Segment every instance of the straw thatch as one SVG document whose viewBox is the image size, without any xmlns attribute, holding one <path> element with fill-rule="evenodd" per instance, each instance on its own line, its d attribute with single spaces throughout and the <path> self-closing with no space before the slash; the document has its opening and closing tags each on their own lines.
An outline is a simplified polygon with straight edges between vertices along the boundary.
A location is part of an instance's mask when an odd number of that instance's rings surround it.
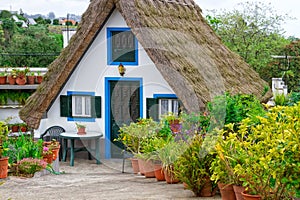
<svg viewBox="0 0 300 200">
<path fill-rule="evenodd" d="M 80 61 L 97 34 L 101 29 L 115 8 L 120 12 L 140 43 L 163 76 L 183 103 L 187 111 L 199 111 L 213 96 L 221 94 L 225 91 L 229 91 L 233 94 L 241 92 L 254 94 L 262 100 L 266 100 L 270 95 L 270 93 L 261 98 L 261 94 L 266 84 L 239 56 L 229 50 L 223 45 L 218 37 L 207 24 L 201 14 L 201 9 L 195 4 L 193 0 L 92 0 L 87 10 L 83 15 L 82 20 L 77 32 L 68 45 L 57 59 L 50 65 L 44 81 L 30 98 L 20 112 L 20 118 L 33 128 L 38 128 L 41 119 L 43 115 L 49 108 Z"/>
</svg>

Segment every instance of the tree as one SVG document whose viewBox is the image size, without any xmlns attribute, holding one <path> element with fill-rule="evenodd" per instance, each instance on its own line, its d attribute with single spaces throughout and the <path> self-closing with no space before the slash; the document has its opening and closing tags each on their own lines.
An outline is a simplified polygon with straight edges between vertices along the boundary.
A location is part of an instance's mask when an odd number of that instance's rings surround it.
<svg viewBox="0 0 300 200">
<path fill-rule="evenodd" d="M 12 16 L 12 15 L 9 11 L 5 10 L 2 10 L 0 13 L 0 19 L 5 19 L 13 17 Z"/>
<path fill-rule="evenodd" d="M 48 17 L 48 18 L 52 20 L 55 19 L 55 15 L 54 12 L 49 12 Z"/>
<path fill-rule="evenodd" d="M 284 38 L 283 31 L 280 26 L 286 20 L 290 18 L 288 15 L 278 15 L 271 6 L 271 4 L 266 4 L 259 2 L 246 2 L 237 4 L 242 9 L 235 9 L 231 11 L 224 11 L 218 15 L 216 11 L 206 17 L 208 22 L 221 38 L 225 45 L 233 51 L 237 53 L 258 72 L 262 72 L 264 68 L 266 68 L 268 63 L 272 60 L 271 55 L 275 54 L 291 41 Z"/>
</svg>

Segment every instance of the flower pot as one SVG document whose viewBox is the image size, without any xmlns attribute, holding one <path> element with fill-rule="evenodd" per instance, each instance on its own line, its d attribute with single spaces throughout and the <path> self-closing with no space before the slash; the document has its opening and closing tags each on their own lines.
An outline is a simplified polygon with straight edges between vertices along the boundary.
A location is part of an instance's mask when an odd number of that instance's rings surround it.
<svg viewBox="0 0 300 200">
<path fill-rule="evenodd" d="M 60 148 L 60 144 L 59 146 L 53 149 L 52 148 L 53 157 L 53 161 L 55 161 L 58 157 Z"/>
<path fill-rule="evenodd" d="M 199 196 L 204 197 L 210 197 L 215 195 L 215 191 L 212 190 L 212 185 L 211 181 L 209 177 L 204 178 L 205 180 L 205 182 L 201 190 L 200 191 Z"/>
<path fill-rule="evenodd" d="M 145 161 L 144 160 L 139 158 L 138 161 L 139 170 L 141 175 L 145 175 L 145 171 L 144 167 L 145 165 Z"/>
<path fill-rule="evenodd" d="M 3 157 L 5 158 L 0 158 L 0 179 L 6 178 L 8 175 L 8 157 Z"/>
<path fill-rule="evenodd" d="M 32 84 L 30 85 L 35 84 L 35 78 L 37 77 L 33 76 L 27 76 L 28 84 Z"/>
<path fill-rule="evenodd" d="M 1 76 L 0 79 L 0 85 L 6 84 L 7 76 Z"/>
<path fill-rule="evenodd" d="M 16 78 L 13 78 L 13 76 L 8 76 L 7 79 L 9 84 L 11 85 L 15 85 L 16 81 Z"/>
<path fill-rule="evenodd" d="M 136 158 L 131 158 L 130 161 L 131 159 L 131 163 L 133 171 L 134 174 L 138 174 L 139 170 L 138 159 Z"/>
<path fill-rule="evenodd" d="M 169 184 L 174 184 L 179 183 L 179 180 L 175 178 L 175 175 L 172 169 L 166 170 L 168 169 L 164 169 L 164 173 L 166 182 Z"/>
<path fill-rule="evenodd" d="M 245 189 L 243 186 L 233 185 L 234 193 L 235 191 L 236 200 L 243 200 L 243 197 L 241 193 L 246 190 Z"/>
<path fill-rule="evenodd" d="M 245 200 L 261 200 L 261 196 L 259 195 L 253 195 L 249 194 L 245 191 L 244 191 L 241 193 L 244 199 Z"/>
<path fill-rule="evenodd" d="M 147 178 L 155 178 L 154 167 L 152 162 L 150 161 L 145 161 L 144 170 L 146 179 Z"/>
<path fill-rule="evenodd" d="M 236 198 L 233 188 L 233 185 L 231 184 L 218 183 L 218 187 L 219 187 L 222 199 L 223 200 L 235 200 Z"/>
<path fill-rule="evenodd" d="M 43 160 L 49 164 L 51 164 L 53 161 L 53 154 L 46 154 L 48 155 L 43 155 Z"/>
<path fill-rule="evenodd" d="M 14 132 L 19 132 L 19 126 L 17 125 L 12 125 L 11 129 L 13 133 Z"/>
<path fill-rule="evenodd" d="M 154 170 L 155 176 L 157 181 L 165 181 L 164 170 L 163 172 L 162 165 L 160 164 L 154 164 Z"/>
<path fill-rule="evenodd" d="M 78 130 L 77 134 L 79 135 L 83 135 L 86 134 L 85 127 L 80 128 L 76 129 Z"/>
<path fill-rule="evenodd" d="M 16 83 L 19 85 L 25 85 L 27 81 L 25 77 L 23 78 L 18 77 L 17 79 L 16 77 Z"/>
<path fill-rule="evenodd" d="M 27 131 L 27 127 L 25 126 L 21 126 L 20 129 L 21 132 L 26 132 Z"/>
<path fill-rule="evenodd" d="M 39 84 L 43 81 L 43 76 L 36 76 L 36 83 Z"/>
</svg>

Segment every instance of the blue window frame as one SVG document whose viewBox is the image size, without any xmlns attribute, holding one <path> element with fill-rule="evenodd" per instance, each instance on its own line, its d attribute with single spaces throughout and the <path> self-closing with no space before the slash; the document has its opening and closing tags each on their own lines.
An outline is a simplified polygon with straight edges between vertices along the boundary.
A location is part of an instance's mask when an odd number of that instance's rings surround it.
<svg viewBox="0 0 300 200">
<path fill-rule="evenodd" d="M 118 65 L 121 63 L 124 65 L 138 65 L 138 42 L 136 38 L 129 28 L 107 28 L 107 61 L 108 65 Z"/>
</svg>

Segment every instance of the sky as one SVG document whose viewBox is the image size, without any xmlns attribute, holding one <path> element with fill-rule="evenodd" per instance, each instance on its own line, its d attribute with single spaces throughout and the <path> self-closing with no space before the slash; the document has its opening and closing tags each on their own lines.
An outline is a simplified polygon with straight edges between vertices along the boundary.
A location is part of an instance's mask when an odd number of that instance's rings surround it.
<svg viewBox="0 0 300 200">
<path fill-rule="evenodd" d="M 54 12 L 57 17 L 62 17 L 67 16 L 68 13 L 72 14 L 81 15 L 87 8 L 89 4 L 90 0 L 0 0 L 0 10 L 8 10 L 19 11 L 21 7 L 24 13 L 31 14 L 41 14 L 46 15 L 50 12 Z M 257 1 L 262 2 L 269 3 L 273 6 L 275 11 L 280 15 L 288 14 L 292 17 L 297 18 L 294 20 L 290 20 L 286 21 L 286 24 L 282 24 L 282 28 L 286 31 L 285 36 L 294 36 L 300 38 L 300 0 L 247 0 L 248 1 L 252 2 Z M 198 5 L 202 8 L 204 15 L 210 10 L 214 9 L 218 11 L 222 9 L 231 10 L 240 2 L 245 2 L 246 0 L 199 0 L 195 0 Z"/>
</svg>

